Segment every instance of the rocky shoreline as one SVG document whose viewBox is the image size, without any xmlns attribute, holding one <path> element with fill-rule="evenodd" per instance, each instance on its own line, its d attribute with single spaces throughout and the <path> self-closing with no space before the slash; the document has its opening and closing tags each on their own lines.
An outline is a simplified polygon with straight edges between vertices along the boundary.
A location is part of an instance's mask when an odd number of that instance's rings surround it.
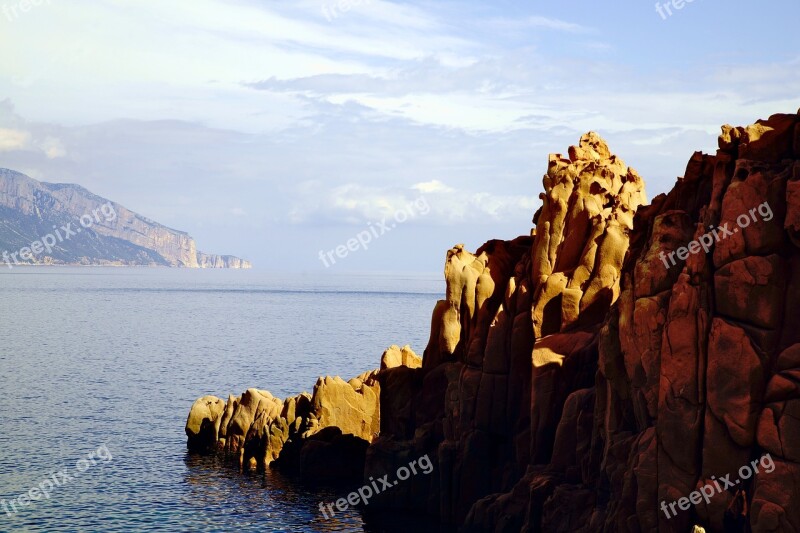
<svg viewBox="0 0 800 533">
<path fill-rule="evenodd" d="M 433 310 L 430 339 L 421 360 L 408 348 L 391 347 L 383 356 L 381 368 L 351 379 L 319 378 L 312 392 L 280 400 L 253 388 L 238 397 L 204 397 L 194 402 L 186 426 L 189 451 L 224 456 L 244 469 L 286 468 L 311 479 L 371 479 L 391 472 L 426 454 L 434 464 L 431 475 L 410 478 L 370 501 L 370 510 L 389 509 L 428 515 L 466 531 L 633 532 L 688 532 L 697 524 L 709 531 L 800 532 L 800 343 L 800 317 L 792 305 L 800 296 L 800 114 L 782 114 L 745 128 L 723 127 L 716 156 L 695 153 L 674 188 L 645 205 L 644 181 L 593 133 L 586 134 L 565 156 L 551 154 L 533 234 L 508 241 L 491 240 L 473 254 L 458 246 L 448 251 L 445 266 L 446 296 Z M 693 505 L 670 517 L 660 509 L 661 502 L 683 501 L 695 490 L 767 453 L 774 459 L 774 471 L 762 471 L 715 496 L 710 502 Z M 708 253 L 691 251 L 711 228 L 732 228 L 723 240 L 716 237 Z M 773 216 L 755 221 L 755 207 L 767 204 Z M 661 258 L 670 253 L 679 259 L 671 266 Z M 743 227 L 741 217 L 750 213 L 754 220 Z"/>
</svg>

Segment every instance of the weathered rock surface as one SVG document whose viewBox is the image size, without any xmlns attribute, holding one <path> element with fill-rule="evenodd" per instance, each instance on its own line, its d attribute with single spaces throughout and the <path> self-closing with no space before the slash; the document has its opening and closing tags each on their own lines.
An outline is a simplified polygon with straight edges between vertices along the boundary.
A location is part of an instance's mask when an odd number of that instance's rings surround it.
<svg viewBox="0 0 800 533">
<path fill-rule="evenodd" d="M 340 424 L 369 443 L 361 472 L 365 479 L 390 473 L 425 453 L 434 461 L 434 475 L 410 478 L 371 502 L 370 509 L 391 508 L 432 515 L 465 531 L 622 532 L 672 532 L 705 531 L 800 532 L 800 316 L 792 306 L 800 299 L 800 114 L 777 115 L 746 128 L 723 127 L 717 155 L 694 154 L 674 189 L 645 206 L 643 181 L 594 134 L 586 134 L 567 156 L 551 155 L 533 236 L 488 243 L 472 254 L 459 245 L 448 251 L 445 264 L 446 296 L 433 310 L 431 336 L 420 367 L 409 365 L 397 346 L 384 353 L 381 370 L 352 383 L 349 391 L 337 381 L 328 397 L 316 390 L 303 417 L 285 417 L 290 435 L 311 435 L 323 425 Z M 225 440 L 229 403 L 207 397 L 196 401 L 186 425 L 190 448 L 206 452 Z M 724 476 L 739 479 L 739 469 L 768 453 L 775 463 L 710 499 L 668 518 L 661 508 Z M 356 407 L 353 415 L 323 416 L 326 409 Z M 377 401 L 377 412 L 351 400 Z M 379 419 L 379 435 L 367 433 Z"/>
<path fill-rule="evenodd" d="M 380 385 L 376 371 L 365 373 L 346 382 L 337 376 L 319 379 L 312 394 L 304 393 L 281 401 L 266 391 L 249 389 L 239 397 L 229 396 L 227 402 L 214 396 L 206 396 L 193 403 L 185 428 L 188 439 L 188 449 L 198 453 L 216 453 L 238 465 L 240 469 L 261 470 L 276 462 L 281 466 L 311 479 L 337 479 L 362 475 L 366 446 L 380 433 Z"/>
<path fill-rule="evenodd" d="M 382 354 L 380 370 L 404 366 L 410 368 L 421 368 L 422 364 L 422 359 L 407 345 L 402 348 L 396 345 L 393 345 Z"/>
</svg>

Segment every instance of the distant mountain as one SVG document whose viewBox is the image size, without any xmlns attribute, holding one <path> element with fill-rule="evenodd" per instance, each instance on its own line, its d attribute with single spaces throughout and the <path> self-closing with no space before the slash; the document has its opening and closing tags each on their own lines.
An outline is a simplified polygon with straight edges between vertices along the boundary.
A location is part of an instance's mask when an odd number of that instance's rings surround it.
<svg viewBox="0 0 800 533">
<path fill-rule="evenodd" d="M 108 265 L 133 266 L 162 266 L 196 268 L 251 268 L 250 262 L 237 257 L 208 254 L 197 251 L 194 239 L 187 233 L 169 228 L 131 211 L 116 203 L 96 195 L 78 185 L 40 182 L 16 171 L 0 168 L 0 252 L 2 265 L 33 264 Z"/>
</svg>

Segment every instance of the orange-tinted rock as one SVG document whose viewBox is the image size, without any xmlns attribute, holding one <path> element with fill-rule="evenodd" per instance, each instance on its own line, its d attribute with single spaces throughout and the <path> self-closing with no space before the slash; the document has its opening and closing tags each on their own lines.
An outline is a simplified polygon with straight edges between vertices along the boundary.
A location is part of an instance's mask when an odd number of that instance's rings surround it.
<svg viewBox="0 0 800 533">
<path fill-rule="evenodd" d="M 798 487 L 800 487 L 800 467 L 798 463 L 785 461 L 774 458 L 775 468 L 771 473 L 765 471 L 756 475 L 755 488 L 750 507 L 751 511 L 750 524 L 754 533 L 800 533 L 800 514 L 797 509 L 798 497 Z"/>
<path fill-rule="evenodd" d="M 770 330 L 775 330 L 779 328 L 783 313 L 783 298 L 786 286 L 785 266 L 782 259 L 775 254 L 767 257 L 753 256 L 731 262 L 716 271 L 714 279 L 716 306 L 722 315 L 743 323 Z"/>
<path fill-rule="evenodd" d="M 590 132 L 565 156 L 551 155 L 533 235 L 509 241 L 491 241 L 472 254 L 459 245 L 447 252 L 445 267 L 446 294 L 433 311 L 430 337 L 420 369 L 403 366 L 403 353 L 386 355 L 382 372 L 352 380 L 321 380 L 312 399 L 283 402 L 279 417 L 259 390 L 228 401 L 204 399 L 193 408 L 190 438 L 207 444 L 209 431 L 218 428 L 218 449 L 239 450 L 243 426 L 250 420 L 246 444 L 264 442 L 262 462 L 300 460 L 304 443 L 326 427 L 341 426 L 371 442 L 362 465 L 365 476 L 382 476 L 425 454 L 434 460 L 430 477 L 416 477 L 370 503 L 372 509 L 390 508 L 430 514 L 465 531 L 674 532 L 751 530 L 755 532 L 800 532 L 800 315 L 795 308 L 800 292 L 800 115 L 777 115 L 746 128 L 723 127 L 717 155 L 694 154 L 673 190 L 645 206 L 642 180 Z M 668 518 L 661 507 L 738 471 L 767 452 L 775 463 L 729 490 Z M 330 448 L 326 432 L 305 452 L 312 469 L 322 469 Z M 707 251 L 693 243 L 721 225 L 732 232 L 707 242 Z M 693 252 L 677 257 L 683 246 Z M 264 406 L 251 407 L 257 397 Z"/>
<path fill-rule="evenodd" d="M 380 386 L 374 375 L 370 374 L 347 382 L 338 377 L 320 378 L 315 386 L 312 398 L 312 412 L 318 421 L 321 428 L 330 427 L 339 427 L 343 433 L 357 436 L 369 442 L 380 433 L 380 413 L 379 404 Z"/>
<path fill-rule="evenodd" d="M 396 345 L 391 345 L 384 353 L 381 358 L 381 370 L 403 366 L 410 368 L 420 368 L 422 365 L 422 359 L 407 345 L 402 348 Z"/>
<path fill-rule="evenodd" d="M 796 115 L 784 114 L 777 114 L 766 120 L 760 120 L 755 124 L 744 128 L 740 146 L 739 158 L 769 162 L 776 162 L 787 158 L 791 158 L 793 154 L 794 134 L 797 121 Z"/>
<path fill-rule="evenodd" d="M 188 440 L 187 445 L 190 450 L 198 452 L 207 452 L 213 450 L 216 443 L 219 427 L 225 408 L 225 401 L 213 396 L 205 396 L 195 401 L 190 411 L 185 428 Z"/>
<path fill-rule="evenodd" d="M 645 202 L 644 183 L 637 173 L 620 159 L 611 155 L 607 145 L 595 132 L 582 136 L 579 146 L 570 147 L 570 160 L 555 154 L 551 155 L 548 171 L 544 179 L 543 207 L 538 217 L 535 242 L 531 251 L 532 267 L 532 281 L 535 285 L 533 311 L 534 333 L 537 337 L 560 331 L 579 322 L 582 315 L 589 322 L 601 320 L 607 309 L 618 295 L 620 274 L 636 209 Z"/>
</svg>

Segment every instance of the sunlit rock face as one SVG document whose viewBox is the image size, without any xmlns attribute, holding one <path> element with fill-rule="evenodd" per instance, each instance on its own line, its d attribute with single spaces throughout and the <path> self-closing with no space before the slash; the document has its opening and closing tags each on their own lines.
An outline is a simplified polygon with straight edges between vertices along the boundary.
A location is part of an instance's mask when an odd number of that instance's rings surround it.
<svg viewBox="0 0 800 533">
<path fill-rule="evenodd" d="M 551 155 L 533 233 L 510 241 L 490 241 L 473 253 L 458 244 L 445 257 L 446 295 L 433 309 L 430 338 L 421 363 L 396 346 L 385 352 L 381 370 L 335 386 L 337 392 L 286 399 L 277 429 L 263 434 L 289 435 L 282 447 L 259 444 L 258 453 L 300 458 L 293 435 L 312 435 L 324 427 L 348 427 L 342 432 L 369 442 L 362 458 L 351 463 L 365 479 L 391 472 L 426 453 L 434 463 L 433 475 L 413 477 L 370 502 L 370 509 L 398 509 L 430 515 L 468 531 L 641 532 L 729 531 L 800 532 L 800 315 L 794 308 L 800 294 L 800 116 L 787 113 L 744 128 L 724 126 L 717 155 L 694 154 L 673 189 L 645 205 L 643 180 L 613 154 L 598 135 L 589 132 L 565 156 Z M 201 399 L 195 405 L 187 423 L 190 446 L 206 450 L 228 446 L 224 429 L 238 400 Z M 767 455 L 771 458 L 755 473 L 701 503 L 669 515 L 662 509 L 728 474 L 736 482 L 741 468 Z M 341 421 L 321 416 L 337 406 L 354 412 Z M 324 443 L 338 437 L 325 434 Z"/>
<path fill-rule="evenodd" d="M 448 522 L 461 523 L 467 518 L 472 527 L 487 526 L 499 520 L 485 496 L 510 492 L 531 466 L 551 462 L 556 431 L 570 393 L 592 387 L 597 367 L 597 338 L 600 325 L 620 293 L 620 280 L 636 210 L 645 200 L 643 179 L 614 154 L 596 133 L 587 133 L 565 156 L 551 155 L 544 181 L 543 205 L 534 218 L 536 228 L 532 237 L 522 237 L 510 242 L 490 241 L 473 255 L 459 246 L 448 252 L 445 269 L 447 296 L 434 311 L 431 340 L 424 355 L 415 440 L 402 441 L 408 455 L 421 448 L 437 455 L 440 461 L 438 485 L 430 488 L 437 498 L 426 497 L 412 487 L 406 497 L 421 510 L 437 513 Z M 383 433 L 373 447 L 390 449 L 399 445 L 394 435 Z M 588 394 L 571 408 L 582 422 L 586 417 L 577 412 L 579 407 L 592 404 L 594 393 Z M 574 460 L 575 450 L 557 459 L 562 463 Z M 524 503 L 514 519 L 522 526 Z M 438 397 L 434 403 L 421 399 Z M 386 454 L 369 453 L 367 458 Z"/>
</svg>

